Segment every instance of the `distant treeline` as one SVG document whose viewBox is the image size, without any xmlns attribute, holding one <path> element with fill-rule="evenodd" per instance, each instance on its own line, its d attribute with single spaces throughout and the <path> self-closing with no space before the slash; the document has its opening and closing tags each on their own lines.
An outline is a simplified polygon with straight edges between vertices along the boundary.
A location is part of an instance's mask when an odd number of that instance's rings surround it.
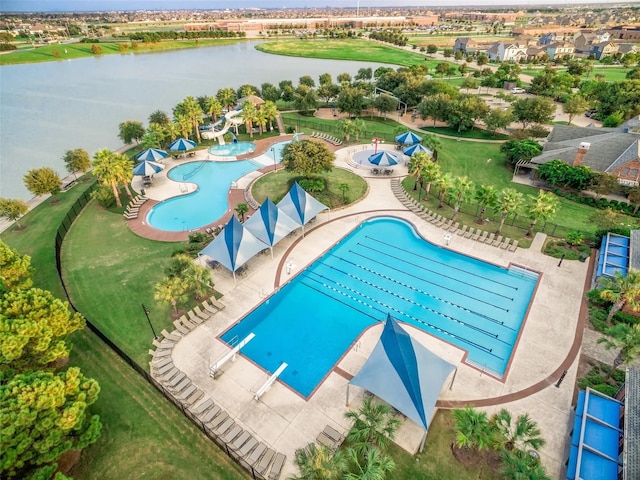
<svg viewBox="0 0 640 480">
<path fill-rule="evenodd" d="M 218 30 L 206 30 L 201 31 L 172 31 L 150 32 L 133 32 L 127 35 L 130 40 L 137 41 L 135 40 L 152 43 L 164 40 L 180 40 L 191 39 L 214 38 L 242 38 L 246 36 L 245 32 L 237 32 Z"/>
</svg>

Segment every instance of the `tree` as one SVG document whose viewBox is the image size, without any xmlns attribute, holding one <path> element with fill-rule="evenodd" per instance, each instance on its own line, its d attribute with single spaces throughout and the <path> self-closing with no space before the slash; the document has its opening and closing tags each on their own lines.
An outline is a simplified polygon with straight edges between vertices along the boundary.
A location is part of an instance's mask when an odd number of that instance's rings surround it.
<svg viewBox="0 0 640 480">
<path fill-rule="evenodd" d="M 177 313 L 177 306 L 178 302 L 184 302 L 186 299 L 189 286 L 187 282 L 181 277 L 167 277 L 155 284 L 154 298 L 163 304 L 170 304 L 173 308 L 174 312 Z"/>
<path fill-rule="evenodd" d="M 435 68 L 435 72 L 436 74 L 440 74 L 441 78 L 448 72 L 449 64 L 450 63 L 445 62 L 441 62 L 437 64 Z"/>
<path fill-rule="evenodd" d="M 87 151 L 81 148 L 65 151 L 63 158 L 66 168 L 69 173 L 73 173 L 76 178 L 75 172 L 79 171 L 86 173 L 90 169 L 91 165 L 91 161 L 89 155 Z"/>
<path fill-rule="evenodd" d="M 540 166 L 538 170 L 539 177 L 551 185 L 556 187 L 573 189 L 581 191 L 590 187 L 596 179 L 594 173 L 590 168 L 583 165 L 574 166 L 566 163 L 561 160 L 553 160 Z"/>
<path fill-rule="evenodd" d="M 294 93 L 294 107 L 299 110 L 304 111 L 302 112 L 312 111 L 316 109 L 318 105 L 317 97 L 314 88 L 304 84 L 300 84 Z"/>
<path fill-rule="evenodd" d="M 160 110 L 156 110 L 150 114 L 149 119 L 148 117 L 149 124 L 153 124 L 154 123 L 163 126 L 169 123 L 170 123 L 170 119 L 168 115 L 164 112 Z"/>
<path fill-rule="evenodd" d="M 522 450 L 516 450 L 512 452 L 504 452 L 502 456 L 503 464 L 501 471 L 505 476 L 504 478 L 516 480 L 552 480 L 537 458 Z"/>
<path fill-rule="evenodd" d="M 461 88 L 465 88 L 467 93 L 468 93 L 470 89 L 477 89 L 479 84 L 477 80 L 472 77 L 465 77 L 462 83 Z"/>
<path fill-rule="evenodd" d="M 640 186 L 635 186 L 630 189 L 627 199 L 628 199 L 630 203 L 634 205 L 633 215 L 634 214 L 635 215 L 638 211 L 640 208 Z M 616 182 L 617 184 L 617 179 Z"/>
<path fill-rule="evenodd" d="M 347 468 L 346 462 L 340 450 L 333 453 L 325 446 L 314 443 L 310 443 L 304 448 L 296 449 L 294 461 L 300 472 L 299 476 L 293 478 L 292 480 L 342 480 Z"/>
<path fill-rule="evenodd" d="M 359 69 L 355 77 L 356 80 L 371 81 L 373 75 L 371 66 L 366 68 L 359 68 Z"/>
<path fill-rule="evenodd" d="M 552 121 L 555 110 L 555 105 L 550 98 L 536 96 L 531 98 L 523 98 L 518 100 L 513 103 L 513 112 L 516 120 L 522 123 L 524 128 L 526 129 L 528 124 L 533 123 L 548 123 Z"/>
<path fill-rule="evenodd" d="M 425 185 L 425 190 L 427 197 L 430 193 L 431 184 L 435 182 L 440 178 L 441 174 L 441 170 L 440 165 L 432 162 L 428 162 L 423 168 L 421 174 L 420 183 Z M 419 193 L 421 193 L 421 189 Z"/>
<path fill-rule="evenodd" d="M 239 100 L 240 99 L 250 96 L 251 95 L 258 95 L 258 88 L 250 84 L 242 84 L 237 90 L 236 94 Z"/>
<path fill-rule="evenodd" d="M 328 84 L 322 84 L 318 87 L 317 91 L 317 95 L 324 100 L 325 103 L 328 103 L 339 95 L 341 88 L 335 84 L 330 83 Z"/>
<path fill-rule="evenodd" d="M 347 473 L 344 477 L 345 480 L 385 480 L 387 477 L 387 473 L 391 472 L 395 468 L 395 464 L 391 457 L 382 453 L 378 448 L 372 447 L 368 447 L 365 452 L 361 454 L 354 449 L 347 449 L 347 457 L 349 461 L 350 470 L 355 470 Z"/>
<path fill-rule="evenodd" d="M 278 118 L 279 112 L 276 104 L 272 100 L 268 100 L 262 105 L 261 112 L 265 120 L 269 123 L 270 129 L 273 132 L 273 122 Z"/>
<path fill-rule="evenodd" d="M 249 206 L 245 203 L 240 203 L 236 206 L 235 210 L 238 215 L 240 221 L 244 223 L 245 215 L 249 210 Z"/>
<path fill-rule="evenodd" d="M 574 117 L 581 114 L 589 107 L 589 103 L 583 97 L 578 94 L 576 94 L 569 97 L 563 105 L 563 112 L 569 115 L 569 124 L 570 126 Z"/>
<path fill-rule="evenodd" d="M 237 99 L 235 91 L 231 88 L 221 88 L 216 92 L 216 97 L 219 101 L 223 107 L 229 110 L 236 104 Z"/>
<path fill-rule="evenodd" d="M 474 196 L 475 200 L 479 205 L 481 207 L 480 212 L 480 216 L 478 220 L 478 224 L 483 224 L 487 208 L 493 208 L 497 205 L 498 199 L 498 195 L 497 191 L 495 187 L 491 185 L 483 185 L 477 184 Z"/>
<path fill-rule="evenodd" d="M 468 70 L 468 64 L 466 63 L 462 63 L 457 67 L 459 72 L 464 77 Z M 476 86 L 465 86 L 465 88 L 478 88 L 478 85 L 476 80 L 472 80 L 475 85 Z M 456 52 L 460 54 L 460 58 L 461 60 L 462 56 L 461 52 Z"/>
<path fill-rule="evenodd" d="M 199 127 L 202 120 L 203 111 L 200 105 L 195 98 L 191 96 L 187 96 L 184 100 L 176 105 L 173 110 L 174 118 L 180 116 L 186 118 L 190 121 L 194 133 L 198 143 L 201 141 Z"/>
<path fill-rule="evenodd" d="M 533 235 L 533 231 L 538 221 L 547 221 L 553 217 L 557 211 L 558 205 L 558 199 L 552 192 L 545 192 L 541 189 L 538 196 L 528 195 L 529 202 L 526 206 L 526 215 L 531 221 L 529 229 L 526 235 L 530 237 Z"/>
<path fill-rule="evenodd" d="M 13 289 L 6 293 L 0 302 L 0 364 L 18 371 L 45 366 L 63 357 L 68 356 L 70 348 L 64 339 L 70 334 L 84 327 L 84 320 L 81 314 L 70 312 L 68 304 L 56 298 L 48 291 L 35 288 Z"/>
<path fill-rule="evenodd" d="M 444 207 L 444 200 L 447 194 L 447 190 L 451 187 L 453 179 L 449 173 L 444 174 L 439 176 L 434 182 L 436 186 L 439 190 L 439 195 L 438 199 L 439 201 L 438 207 L 439 209 Z"/>
<path fill-rule="evenodd" d="M 152 123 L 147 129 L 144 136 L 142 137 L 141 144 L 144 148 L 161 148 L 163 143 L 166 136 L 166 126 L 161 126 L 160 124 Z"/>
<path fill-rule="evenodd" d="M 47 167 L 43 167 L 38 169 L 31 169 L 24 175 L 23 180 L 26 187 L 33 195 L 37 196 L 47 194 L 54 194 L 60 191 L 62 183 L 60 177 L 52 168 Z"/>
<path fill-rule="evenodd" d="M 373 107 L 379 111 L 386 118 L 387 113 L 397 109 L 398 103 L 396 99 L 389 95 L 385 94 L 382 94 L 375 97 L 372 103 Z"/>
<path fill-rule="evenodd" d="M 305 85 L 311 88 L 315 88 L 315 82 L 313 78 L 309 75 L 305 75 L 299 78 L 299 85 Z"/>
<path fill-rule="evenodd" d="M 319 84 L 320 86 L 332 84 L 332 77 L 330 73 L 324 73 L 319 75 Z"/>
<path fill-rule="evenodd" d="M 594 176 L 594 182 L 590 189 L 596 193 L 596 200 L 600 199 L 602 195 L 605 195 L 612 192 L 617 189 L 620 185 L 616 176 L 603 172 L 593 172 Z M 634 210 L 634 214 L 636 213 Z"/>
<path fill-rule="evenodd" d="M 500 234 L 506 219 L 509 215 L 516 212 L 521 205 L 524 197 L 523 194 L 512 188 L 504 188 L 497 197 L 496 210 L 500 215 L 501 219 L 497 233 Z"/>
<path fill-rule="evenodd" d="M 345 141 L 349 142 L 351 135 L 354 135 L 356 131 L 356 124 L 354 120 L 350 119 L 343 119 L 338 121 L 337 125 L 338 129 L 344 137 Z"/>
<path fill-rule="evenodd" d="M 399 420 L 394 418 L 390 407 L 385 403 L 374 403 L 371 396 L 364 399 L 364 402 L 358 411 L 350 410 L 345 413 L 345 417 L 353 422 L 352 427 L 346 437 L 347 442 L 353 445 L 354 450 L 359 454 L 364 454 L 371 445 L 379 448 L 385 450 L 390 443 L 395 438 L 395 434 L 400 424 Z"/>
<path fill-rule="evenodd" d="M 207 97 L 205 101 L 204 110 L 207 114 L 211 116 L 212 121 L 216 122 L 218 116 L 222 114 L 222 105 L 219 100 L 215 97 Z"/>
<path fill-rule="evenodd" d="M 33 269 L 30 263 L 30 257 L 26 255 L 20 255 L 17 251 L 12 249 L 4 242 L 0 240 L 0 292 L 6 289 L 23 289 L 30 288 L 32 284 L 32 279 Z"/>
<path fill-rule="evenodd" d="M 511 109 L 503 110 L 499 108 L 495 109 L 490 109 L 484 117 L 484 122 L 488 131 L 490 131 L 494 136 L 498 129 L 507 129 L 514 119 L 513 113 Z"/>
<path fill-rule="evenodd" d="M 29 207 L 27 203 L 22 200 L 18 199 L 12 199 L 0 198 L 0 218 L 5 218 L 11 222 L 15 221 L 18 228 L 22 228 L 21 227 L 18 220 L 29 211 Z"/>
<path fill-rule="evenodd" d="M 364 92 L 360 89 L 351 87 L 343 87 L 337 99 L 336 105 L 339 111 L 346 113 L 353 117 L 359 116 L 361 113 L 364 106 Z"/>
<path fill-rule="evenodd" d="M 607 324 L 610 325 L 615 314 L 627 305 L 634 311 L 640 310 L 640 271 L 633 269 L 628 269 L 626 276 L 619 271 L 615 272 L 612 278 L 603 277 L 601 280 L 602 289 L 600 292 L 600 298 L 606 301 L 613 303 L 607 317 Z"/>
<path fill-rule="evenodd" d="M 523 140 L 509 140 L 500 147 L 501 152 L 505 153 L 508 164 L 513 167 L 520 160 L 528 161 L 542 152 L 542 146 L 537 141 L 530 139 L 525 139 Z"/>
<path fill-rule="evenodd" d="M 281 95 L 279 88 L 274 85 L 270 83 L 263 83 L 261 86 L 261 97 L 266 101 L 276 102 L 280 99 Z"/>
<path fill-rule="evenodd" d="M 418 112 L 423 120 L 429 117 L 433 119 L 433 124 L 435 127 L 437 121 L 445 121 L 448 117 L 448 112 L 455 98 L 445 93 L 436 93 L 436 94 L 426 97 L 418 104 L 417 108 Z"/>
<path fill-rule="evenodd" d="M 438 161 L 438 153 L 442 145 L 440 141 L 436 135 L 428 134 L 423 136 L 422 143 L 425 147 L 429 148 L 432 152 L 433 161 Z"/>
<path fill-rule="evenodd" d="M 482 98 L 476 95 L 462 95 L 453 101 L 447 113 L 446 121 L 452 128 L 456 128 L 458 132 L 469 129 L 474 127 L 476 120 L 485 116 L 488 112 L 489 108 Z"/>
<path fill-rule="evenodd" d="M 122 208 L 122 204 L 119 195 L 118 188 L 118 184 L 123 183 L 129 197 L 132 197 L 127 185 L 133 175 L 131 161 L 124 155 L 115 153 L 107 149 L 103 149 L 95 154 L 93 164 L 94 167 L 93 172 L 96 176 L 101 184 L 111 186 L 114 197 L 118 208 Z"/>
<path fill-rule="evenodd" d="M 65 372 L 55 374 L 51 372 L 37 371 L 17 375 L 0 385 L 0 431 L 4 432 L 0 438 L 0 476 L 4 478 L 51 478 L 57 467 L 57 461 L 63 453 L 71 449 L 80 450 L 95 442 L 100 435 L 101 425 L 99 416 L 88 414 L 87 408 L 97 400 L 100 389 L 98 384 L 95 380 L 85 377 L 77 367 L 71 367 Z"/>
<path fill-rule="evenodd" d="M 489 448 L 491 441 L 491 431 L 489 421 L 486 412 L 478 411 L 471 407 L 464 407 L 466 408 L 453 410 L 453 415 L 455 423 L 456 441 L 457 447 L 465 449 L 474 449 L 483 450 Z"/>
<path fill-rule="evenodd" d="M 456 219 L 458 213 L 462 203 L 468 201 L 471 195 L 473 188 L 473 183 L 466 175 L 461 177 L 455 177 L 449 190 L 448 194 L 454 206 L 454 211 L 452 216 L 452 220 Z"/>
<path fill-rule="evenodd" d="M 352 79 L 351 75 L 348 73 L 342 73 L 337 76 L 337 82 L 344 87 L 344 86 L 348 86 L 351 83 Z"/>
<path fill-rule="evenodd" d="M 427 44 L 427 53 L 432 54 L 436 53 L 438 50 L 437 46 L 433 44 L 429 44 L 428 46 Z"/>
<path fill-rule="evenodd" d="M 323 142 L 312 140 L 302 140 L 297 142 L 291 142 L 284 147 L 282 157 L 282 161 L 287 171 L 301 175 L 307 178 L 324 171 L 330 171 L 333 167 L 335 156 L 327 147 Z"/>
<path fill-rule="evenodd" d="M 409 174 L 415 176 L 414 191 L 417 190 L 418 184 L 421 183 L 422 174 L 424 170 L 429 163 L 433 163 L 431 159 L 427 153 L 422 151 L 417 153 L 412 156 L 409 163 L 408 170 Z"/>
<path fill-rule="evenodd" d="M 494 433 L 493 438 L 494 448 L 500 451 L 505 450 L 511 452 L 515 450 L 529 451 L 532 450 L 537 451 L 547 443 L 541 436 L 541 432 L 536 423 L 532 420 L 528 414 L 518 416 L 514 423 L 510 412 L 503 408 L 492 416 L 489 421 Z"/>
<path fill-rule="evenodd" d="M 137 121 L 129 120 L 119 124 L 119 132 L 118 137 L 122 140 L 124 144 L 130 144 L 134 141 L 138 142 L 144 136 L 145 130 L 141 122 Z"/>
<path fill-rule="evenodd" d="M 615 358 L 611 368 L 605 380 L 608 380 L 616 369 L 621 365 L 627 365 L 640 355 L 640 324 L 631 325 L 624 323 L 620 323 L 606 329 L 605 334 L 609 337 L 601 337 L 597 342 L 604 345 L 607 350 L 612 349 L 619 349 L 618 353 Z"/>
</svg>

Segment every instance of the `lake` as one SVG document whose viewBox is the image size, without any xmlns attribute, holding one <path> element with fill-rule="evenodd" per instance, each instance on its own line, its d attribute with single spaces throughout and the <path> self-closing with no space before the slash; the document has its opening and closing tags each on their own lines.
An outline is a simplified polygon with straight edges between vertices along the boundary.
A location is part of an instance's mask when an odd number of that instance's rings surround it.
<svg viewBox="0 0 640 480">
<path fill-rule="evenodd" d="M 235 89 L 244 84 L 259 86 L 264 82 L 276 84 L 283 80 L 292 80 L 295 86 L 302 75 L 310 75 L 317 83 L 320 73 L 330 73 L 334 80 L 339 73 L 356 74 L 359 68 L 378 68 L 381 64 L 361 62 L 310 59 L 269 55 L 258 51 L 254 47 L 258 42 L 241 42 L 236 44 L 156 53 L 112 55 L 74 60 L 0 67 L 0 197 L 28 199 L 32 196 L 23 185 L 22 177 L 31 168 L 50 166 L 62 177 L 67 175 L 62 157 L 67 150 L 83 147 L 91 155 L 103 148 L 116 149 L 122 145 L 118 137 L 118 125 L 125 120 L 137 120 L 147 126 L 148 115 L 159 108 L 171 115 L 171 108 L 187 96 L 214 95 L 221 88 L 229 87 Z"/>
</svg>

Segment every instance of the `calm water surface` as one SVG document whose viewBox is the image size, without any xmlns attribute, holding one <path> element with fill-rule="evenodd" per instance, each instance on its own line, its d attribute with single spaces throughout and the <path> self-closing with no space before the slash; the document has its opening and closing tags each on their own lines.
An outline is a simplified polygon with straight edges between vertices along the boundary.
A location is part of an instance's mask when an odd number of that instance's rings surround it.
<svg viewBox="0 0 640 480">
<path fill-rule="evenodd" d="M 172 107 L 187 96 L 215 95 L 218 89 L 228 87 L 236 89 L 243 84 L 261 85 L 266 82 L 276 84 L 282 80 L 292 80 L 296 86 L 301 75 L 311 75 L 316 81 L 321 73 L 330 73 L 334 78 L 345 71 L 353 75 L 362 67 L 377 68 L 381 64 L 309 59 L 268 55 L 255 50 L 256 41 L 230 45 L 148 54 L 115 55 L 66 61 L 0 67 L 0 197 L 27 199 L 31 196 L 23 185 L 22 177 L 29 169 L 50 166 L 62 176 L 66 176 L 62 155 L 68 149 L 83 148 L 92 155 L 102 148 L 115 149 L 122 145 L 118 136 L 118 124 L 126 120 L 140 120 L 146 127 L 149 114 L 158 108 L 171 114 Z"/>
</svg>

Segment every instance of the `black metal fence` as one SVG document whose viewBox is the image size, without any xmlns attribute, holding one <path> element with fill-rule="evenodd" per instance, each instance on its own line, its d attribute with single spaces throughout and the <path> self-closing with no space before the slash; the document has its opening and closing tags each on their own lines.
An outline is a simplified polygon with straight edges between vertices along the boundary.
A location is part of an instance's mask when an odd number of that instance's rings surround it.
<svg viewBox="0 0 640 480">
<path fill-rule="evenodd" d="M 291 119 L 286 119 L 285 121 L 287 125 L 297 125 L 299 131 L 303 128 L 308 130 L 327 133 L 340 138 L 342 135 L 336 125 L 329 125 L 310 119 L 299 118 L 295 120 Z M 360 133 L 358 139 L 367 139 L 368 142 L 371 138 L 376 138 L 387 143 L 395 143 L 395 134 L 388 132 L 381 132 L 373 130 L 365 130 Z M 352 135 L 352 139 L 356 139 Z"/>
</svg>

